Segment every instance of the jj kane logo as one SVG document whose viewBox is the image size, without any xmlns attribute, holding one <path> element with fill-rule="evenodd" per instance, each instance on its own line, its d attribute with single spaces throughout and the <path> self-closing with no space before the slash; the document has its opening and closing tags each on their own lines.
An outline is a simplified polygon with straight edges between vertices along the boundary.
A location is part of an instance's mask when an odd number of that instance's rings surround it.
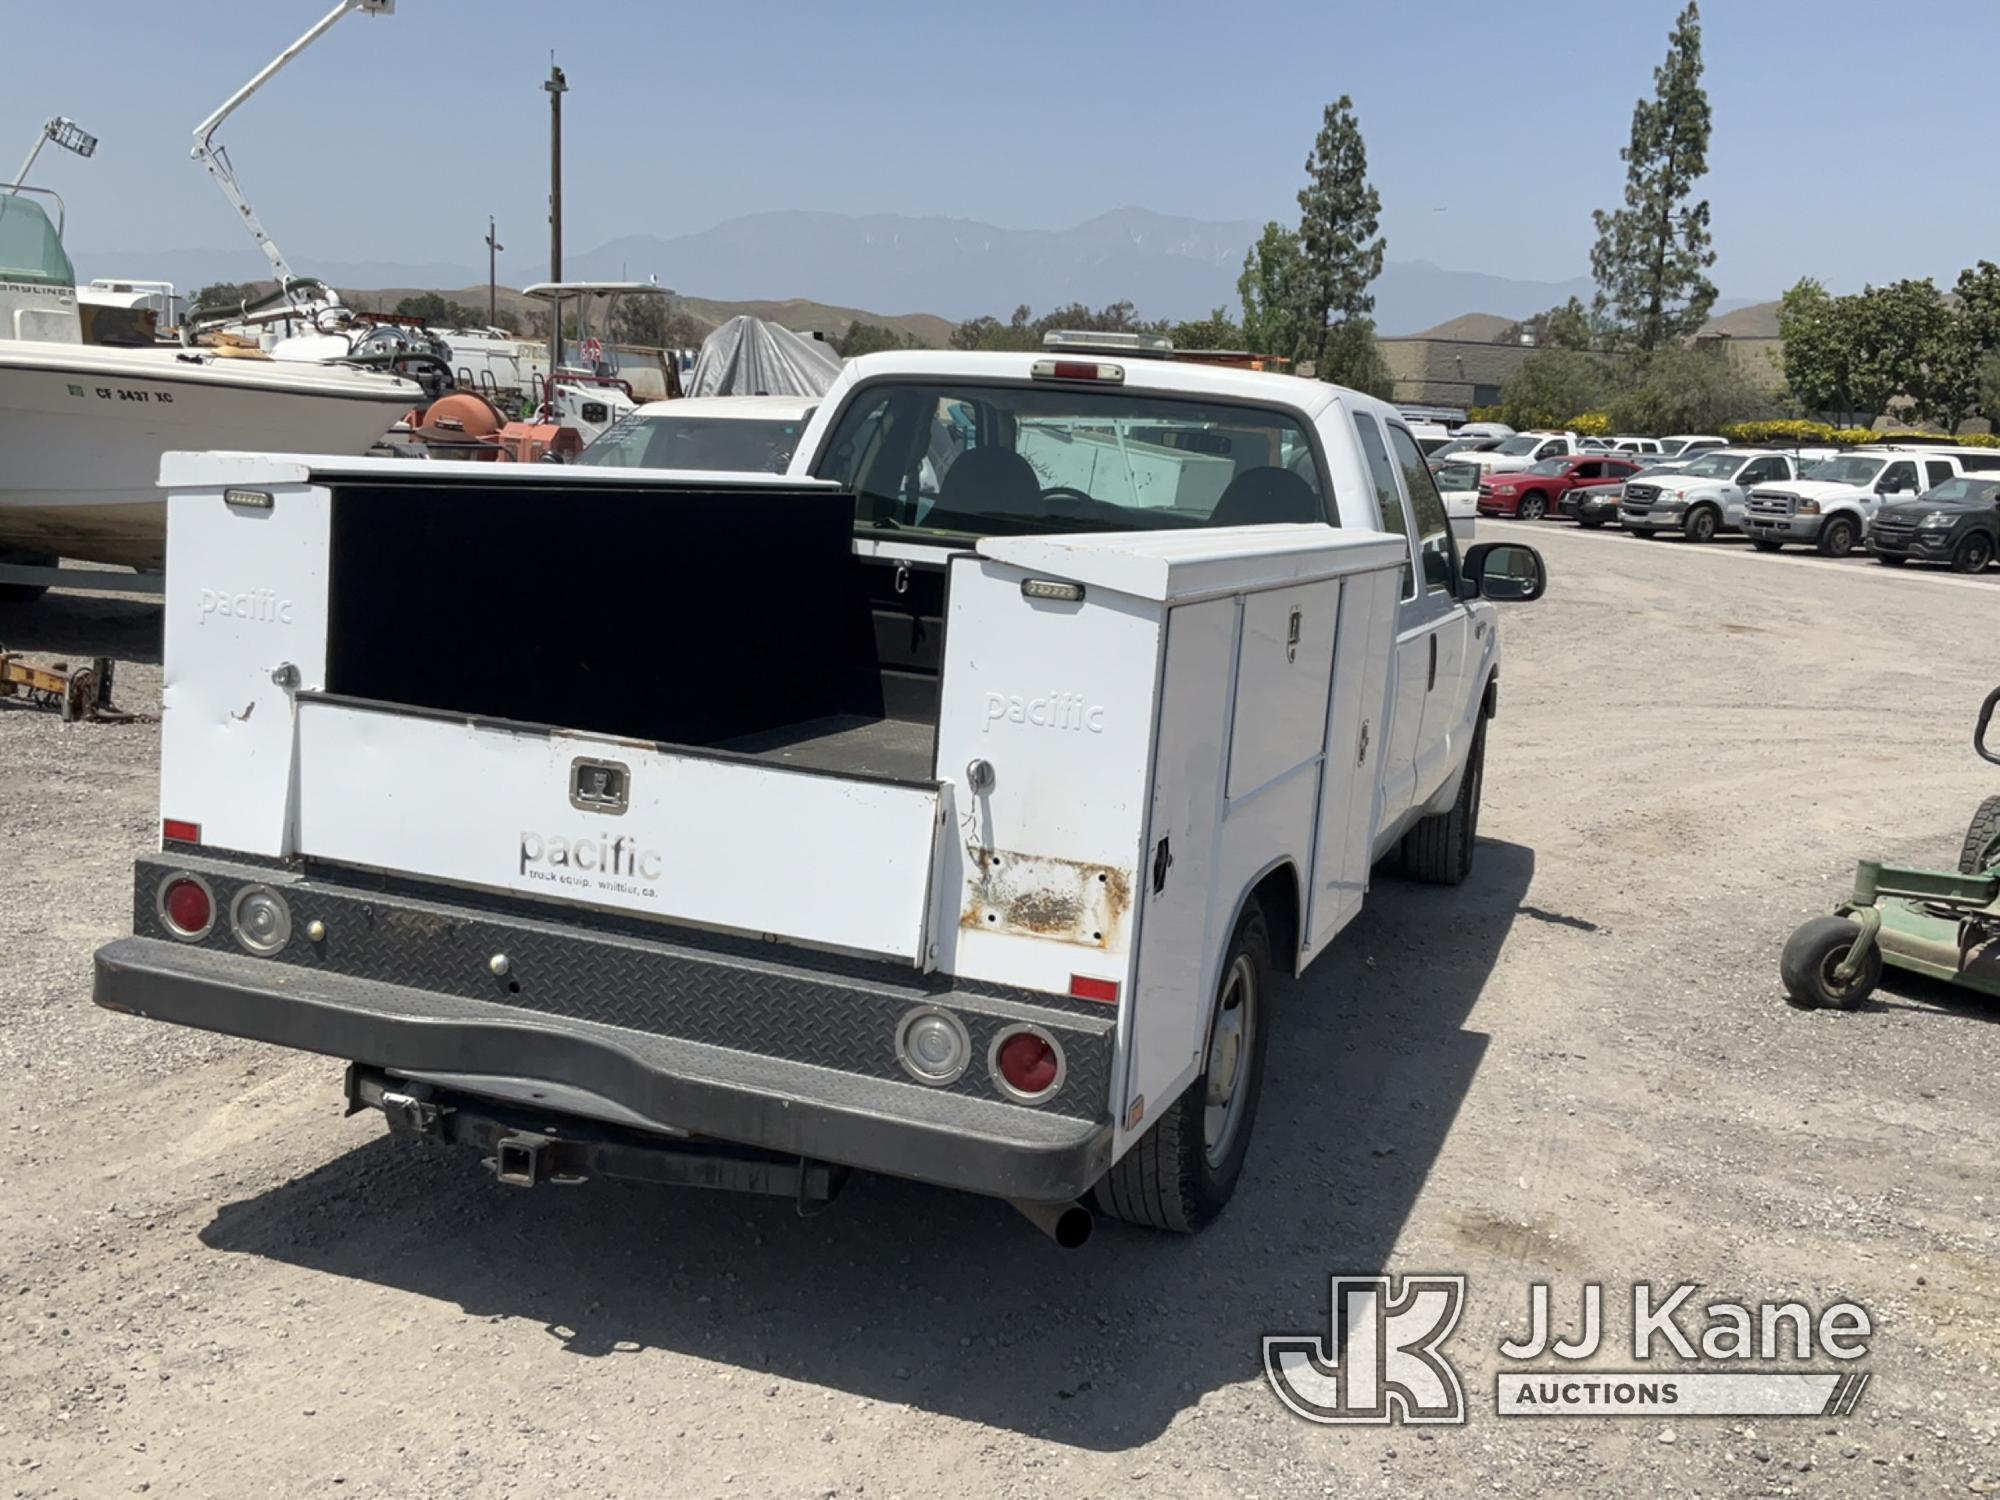
<svg viewBox="0 0 2000 1500">
<path fill-rule="evenodd" d="M 1466 1399 L 1456 1370 L 1439 1351 L 1460 1319 L 1467 1281 L 1463 1275 L 1402 1277 L 1400 1293 L 1392 1296 L 1392 1278 L 1379 1276 L 1335 1276 L 1331 1282 L 1331 1329 L 1327 1338 L 1267 1336 L 1262 1344 L 1266 1374 L 1279 1400 L 1298 1416 L 1323 1424 L 1463 1424 Z"/>
<path fill-rule="evenodd" d="M 1803 1302 L 1696 1302 L 1697 1284 L 1683 1282 L 1664 1292 L 1643 1281 L 1630 1288 L 1629 1354 L 1639 1369 L 1582 1368 L 1607 1349 L 1604 1286 L 1582 1285 L 1576 1321 L 1567 1332 L 1557 1330 L 1547 1283 L 1529 1287 L 1527 1335 L 1500 1342 L 1494 1411 L 1501 1416 L 1570 1415 L 1838 1416 L 1853 1411 L 1871 1377 L 1850 1365 L 1865 1356 L 1873 1325 L 1865 1308 L 1843 1300 L 1815 1312 Z M 1398 1292 L 1389 1276 L 1334 1276 L 1327 1336 L 1267 1336 L 1262 1343 L 1266 1375 L 1282 1404 L 1316 1424 L 1458 1424 L 1466 1419 L 1460 1376 L 1442 1348 L 1460 1319 L 1467 1285 L 1463 1275 L 1404 1276 Z M 1799 1368 L 1824 1357 L 1848 1368 Z M 1681 1363 L 1698 1360 L 1709 1367 L 1691 1370 Z"/>
</svg>

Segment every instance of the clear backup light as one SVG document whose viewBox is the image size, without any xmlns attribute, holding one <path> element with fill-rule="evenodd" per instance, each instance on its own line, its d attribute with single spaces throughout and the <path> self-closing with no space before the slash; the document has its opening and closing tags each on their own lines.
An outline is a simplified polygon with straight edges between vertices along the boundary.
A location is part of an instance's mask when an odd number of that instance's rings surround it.
<svg viewBox="0 0 2000 1500">
<path fill-rule="evenodd" d="M 231 928 L 239 944 L 255 955 L 269 956 L 283 949 L 290 937 L 292 924 L 288 905 L 277 892 L 266 886 L 247 886 L 237 893 L 231 904 L 230 913 Z"/>
<path fill-rule="evenodd" d="M 916 1081 L 933 1086 L 949 1085 L 963 1075 L 971 1059 L 971 1041 L 964 1025 L 954 1014 L 939 1007 L 917 1007 L 905 1014 L 897 1026 L 896 1052 L 899 1063 Z"/>
</svg>

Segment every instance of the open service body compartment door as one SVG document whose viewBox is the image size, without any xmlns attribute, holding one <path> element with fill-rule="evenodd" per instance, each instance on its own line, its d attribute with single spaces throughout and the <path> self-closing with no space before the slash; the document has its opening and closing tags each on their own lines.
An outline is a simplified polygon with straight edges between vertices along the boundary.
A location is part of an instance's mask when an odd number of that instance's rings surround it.
<svg viewBox="0 0 2000 1500">
<path fill-rule="evenodd" d="M 905 959 L 925 966 L 929 946 L 927 913 L 943 794 L 940 788 L 801 771 L 629 742 L 304 695 L 298 700 L 298 852 L 308 858 Z"/>
</svg>

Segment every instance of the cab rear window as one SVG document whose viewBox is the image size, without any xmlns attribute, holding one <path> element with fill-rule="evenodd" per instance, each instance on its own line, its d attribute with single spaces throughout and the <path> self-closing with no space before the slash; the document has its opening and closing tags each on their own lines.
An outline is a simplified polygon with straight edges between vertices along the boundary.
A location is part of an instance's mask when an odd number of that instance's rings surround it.
<svg viewBox="0 0 2000 1500">
<path fill-rule="evenodd" d="M 1071 386 L 1018 386 L 926 381 L 884 383 L 860 388 L 841 416 L 815 467 L 816 476 L 837 481 L 857 495 L 857 526 L 875 531 L 916 530 L 962 535 L 1187 528 L 1336 519 L 1308 433 L 1296 418 L 1276 409 Z"/>
</svg>

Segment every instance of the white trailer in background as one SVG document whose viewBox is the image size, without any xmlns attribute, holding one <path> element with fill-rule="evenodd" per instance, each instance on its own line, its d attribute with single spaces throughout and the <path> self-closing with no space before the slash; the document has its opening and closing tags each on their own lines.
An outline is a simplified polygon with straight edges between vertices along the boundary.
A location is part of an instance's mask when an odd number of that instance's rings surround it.
<svg viewBox="0 0 2000 1500">
<path fill-rule="evenodd" d="M 1223 1208 L 1242 1170 L 1263 1071 L 1270 976 L 1300 972 L 1359 910 L 1374 861 L 1401 842 L 1413 874 L 1453 883 L 1469 871 L 1498 653 L 1489 596 L 1535 597 L 1540 560 L 1519 545 L 1456 551 L 1437 501 L 1402 491 L 1428 472 L 1388 407 L 1305 381 L 1183 366 L 907 354 L 857 361 L 827 397 L 807 441 L 822 478 L 235 455 L 180 455 L 166 465 L 175 566 L 167 581 L 161 852 L 139 861 L 134 934 L 98 954 L 100 1005 L 347 1058 L 350 1102 L 382 1109 L 394 1130 L 480 1146 L 508 1183 L 608 1174 L 827 1197 L 851 1166 L 1007 1197 L 1067 1244 L 1089 1230 L 1080 1197 L 1133 1221 L 1191 1230 Z M 1071 407 L 1088 440 L 1195 452 L 1197 477 L 1171 505 L 1134 469 L 1089 492 L 1066 470 L 1037 501 L 1029 458 Z M 1083 513 L 1097 525 L 1025 517 L 1024 503 Z M 972 435 L 948 453 L 933 424 Z"/>
</svg>

